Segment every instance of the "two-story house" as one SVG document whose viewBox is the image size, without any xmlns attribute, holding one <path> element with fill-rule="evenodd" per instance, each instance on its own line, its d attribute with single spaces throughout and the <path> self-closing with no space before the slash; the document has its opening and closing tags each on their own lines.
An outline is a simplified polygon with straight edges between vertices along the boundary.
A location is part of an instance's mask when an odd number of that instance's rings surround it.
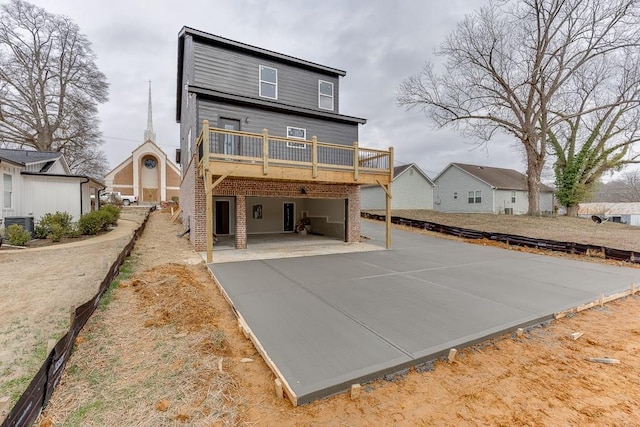
<svg viewBox="0 0 640 427">
<path fill-rule="evenodd" d="M 358 145 L 358 127 L 365 119 L 339 114 L 339 79 L 347 73 L 343 71 L 185 27 L 179 33 L 176 119 L 181 126 L 181 184 L 180 201 L 185 229 L 190 229 L 190 240 L 196 250 L 207 250 L 207 258 L 211 260 L 214 235 L 234 235 L 237 249 L 247 248 L 247 239 L 251 234 L 293 232 L 302 218 L 308 218 L 312 232 L 353 242 L 360 240 L 360 185 L 375 184 L 382 186 L 390 197 L 389 185 L 393 174 L 393 151 L 366 149 Z"/>
</svg>

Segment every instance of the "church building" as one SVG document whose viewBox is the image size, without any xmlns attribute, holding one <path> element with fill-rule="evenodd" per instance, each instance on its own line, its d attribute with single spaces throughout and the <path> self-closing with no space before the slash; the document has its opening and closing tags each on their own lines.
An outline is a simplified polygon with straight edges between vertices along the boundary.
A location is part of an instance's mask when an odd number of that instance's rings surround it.
<svg viewBox="0 0 640 427">
<path fill-rule="evenodd" d="M 155 142 L 156 138 L 153 128 L 152 115 L 151 86 L 149 84 L 148 113 L 147 128 L 144 133 L 144 142 L 134 150 L 130 156 L 108 173 L 105 177 L 106 191 L 112 191 L 119 192 L 124 195 L 132 195 L 137 197 L 139 202 L 153 203 L 171 200 L 179 196 L 180 188 L 180 169 L 169 160 L 167 156 Z"/>
</svg>

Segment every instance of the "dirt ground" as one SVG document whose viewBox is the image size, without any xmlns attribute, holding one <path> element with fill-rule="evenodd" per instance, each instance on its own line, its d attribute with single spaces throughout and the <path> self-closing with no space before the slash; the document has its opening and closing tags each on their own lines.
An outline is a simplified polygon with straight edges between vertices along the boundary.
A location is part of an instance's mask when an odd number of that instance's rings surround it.
<svg viewBox="0 0 640 427">
<path fill-rule="evenodd" d="M 563 216 L 544 217 L 546 216 L 535 217 L 520 215 L 510 215 L 446 213 L 426 210 L 394 210 L 391 215 L 407 218 L 482 231 L 519 235 L 536 238 L 552 240 L 565 241 L 609 247 L 624 250 L 640 251 L 640 227 L 605 221 L 599 225 L 586 218 L 574 218 Z M 377 214 L 384 215 L 385 211 L 369 211 Z"/>
<path fill-rule="evenodd" d="M 235 425 L 323 425 L 334 426 L 379 425 L 636 425 L 640 415 L 640 296 L 630 297 L 527 331 L 523 337 L 506 336 L 459 352 L 454 363 L 439 361 L 419 372 L 411 370 L 387 379 L 363 385 L 360 397 L 352 401 L 347 393 L 295 408 L 286 400 L 274 397 L 274 377 L 248 340 L 239 331 L 235 317 L 197 254 L 190 249 L 186 240 L 176 238 L 181 226 L 170 223 L 168 214 L 154 212 L 128 263 L 131 272 L 111 294 L 111 303 L 92 317 L 76 341 L 76 348 L 60 384 L 38 423 L 43 426 L 162 425 L 226 426 Z M 601 364 L 588 359 L 606 357 L 618 359 L 619 364 Z M 76 261 L 76 280 L 85 267 Z M 575 332 L 585 333 L 575 341 L 569 335 Z M 52 267 L 39 264 L 40 272 Z"/>
</svg>

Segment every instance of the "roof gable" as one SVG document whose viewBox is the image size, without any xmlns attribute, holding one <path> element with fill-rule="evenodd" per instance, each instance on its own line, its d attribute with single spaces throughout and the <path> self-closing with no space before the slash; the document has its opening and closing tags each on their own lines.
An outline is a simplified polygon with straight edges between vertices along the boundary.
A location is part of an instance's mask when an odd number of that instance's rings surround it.
<svg viewBox="0 0 640 427">
<path fill-rule="evenodd" d="M 427 174 L 422 171 L 414 162 L 409 164 L 394 167 L 394 171 L 393 180 L 394 180 L 406 172 L 407 170 L 412 169 L 416 170 L 420 175 L 422 175 L 425 180 L 428 181 L 430 185 L 435 186 L 434 181 L 429 178 Z"/>
</svg>

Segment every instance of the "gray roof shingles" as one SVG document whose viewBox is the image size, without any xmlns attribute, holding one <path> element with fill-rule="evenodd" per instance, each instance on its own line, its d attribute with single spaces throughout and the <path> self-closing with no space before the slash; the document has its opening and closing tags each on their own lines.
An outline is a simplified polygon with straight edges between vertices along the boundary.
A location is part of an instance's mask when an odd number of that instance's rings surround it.
<svg viewBox="0 0 640 427">
<path fill-rule="evenodd" d="M 527 191 L 527 180 L 526 175 L 512 169 L 499 168 L 458 163 L 451 163 L 454 165 L 497 189 Z M 541 184 L 540 187 L 540 192 L 555 192 L 551 187 Z"/>
<path fill-rule="evenodd" d="M 31 163 L 44 162 L 50 162 L 57 159 L 63 155 L 59 152 L 37 151 L 30 150 L 10 149 L 0 149 L 0 159 L 4 159 L 23 166 Z"/>
</svg>

